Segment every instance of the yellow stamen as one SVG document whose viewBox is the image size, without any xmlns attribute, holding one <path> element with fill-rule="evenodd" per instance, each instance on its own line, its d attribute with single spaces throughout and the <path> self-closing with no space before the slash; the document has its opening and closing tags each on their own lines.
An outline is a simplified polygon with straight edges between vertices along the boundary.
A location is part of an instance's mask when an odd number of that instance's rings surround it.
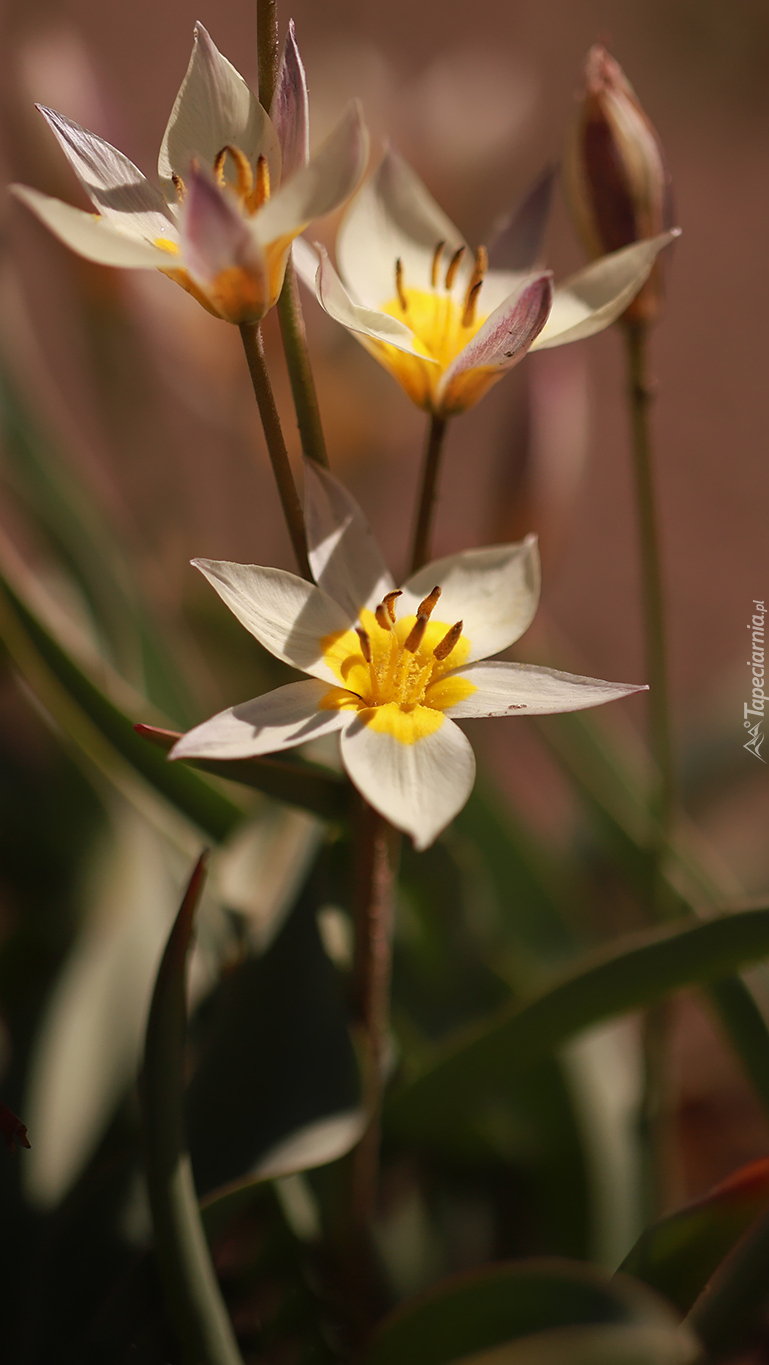
<svg viewBox="0 0 769 1365">
<path fill-rule="evenodd" d="M 424 618 L 428 620 L 441 595 L 441 588 L 437 585 L 419 605 L 416 613 L 418 618 Z"/>
<path fill-rule="evenodd" d="M 424 637 L 427 627 L 429 618 L 426 616 L 417 616 L 416 621 L 403 646 L 404 650 L 412 653 L 416 653 Z"/>
<path fill-rule="evenodd" d="M 477 298 L 483 283 L 488 266 L 488 255 L 485 247 L 481 246 L 476 249 L 474 268 L 468 286 L 462 319 L 462 326 L 469 329 L 474 323 Z"/>
<path fill-rule="evenodd" d="M 380 603 L 376 608 L 375 613 L 376 620 L 379 626 L 385 631 L 390 632 L 392 627 L 389 615 L 386 607 L 384 603 Z"/>
<path fill-rule="evenodd" d="M 371 643 L 368 633 L 362 626 L 356 626 L 355 629 L 360 641 L 361 651 L 367 664 L 370 664 L 372 660 Z"/>
<path fill-rule="evenodd" d="M 175 172 L 172 172 L 172 181 L 177 197 L 177 202 L 182 203 L 186 195 L 186 187 L 182 178 L 182 177 Z"/>
<path fill-rule="evenodd" d="M 405 313 L 408 309 L 408 302 L 404 287 L 404 274 L 402 261 L 399 257 L 396 261 L 395 272 L 395 277 L 396 289 L 402 309 Z"/>
<path fill-rule="evenodd" d="M 431 284 L 434 291 L 438 286 L 440 262 L 446 243 L 442 240 L 437 243 L 432 261 L 431 274 Z"/>
<path fill-rule="evenodd" d="M 394 604 L 398 597 L 402 594 L 402 590 L 394 590 L 384 595 L 383 604 L 386 608 L 392 624 L 396 620 Z"/>
<path fill-rule="evenodd" d="M 257 160 L 255 181 L 253 189 L 246 199 L 246 208 L 249 213 L 254 213 L 269 200 L 271 192 L 269 165 L 265 157 L 261 154 Z"/>
<path fill-rule="evenodd" d="M 445 277 L 445 287 L 449 292 L 453 286 L 461 261 L 466 249 L 464 245 L 456 250 L 451 259 Z"/>
<path fill-rule="evenodd" d="M 220 151 L 214 161 L 213 170 L 218 183 L 224 187 L 226 183 L 224 171 L 227 156 L 229 155 L 235 164 L 236 172 L 236 183 L 235 187 L 239 196 L 245 200 L 252 192 L 254 180 L 251 166 L 246 156 L 238 147 L 232 144 L 226 144 Z"/>
<path fill-rule="evenodd" d="M 436 646 L 433 651 L 434 658 L 440 662 L 445 661 L 449 656 L 457 644 L 462 634 L 463 626 L 463 621 L 460 620 L 452 626 L 443 638 Z"/>
</svg>

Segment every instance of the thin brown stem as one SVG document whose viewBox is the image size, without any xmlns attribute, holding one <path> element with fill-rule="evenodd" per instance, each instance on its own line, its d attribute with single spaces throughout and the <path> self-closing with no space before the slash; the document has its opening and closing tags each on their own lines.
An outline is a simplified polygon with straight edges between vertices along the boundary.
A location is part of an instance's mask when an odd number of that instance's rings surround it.
<svg viewBox="0 0 769 1365">
<path fill-rule="evenodd" d="M 278 303 L 278 313 L 282 338 L 303 452 L 306 457 L 327 468 L 328 460 L 316 389 L 311 368 L 297 279 L 292 260 L 289 255 L 283 286 Z"/>
<path fill-rule="evenodd" d="M 413 574 L 426 563 L 430 555 L 430 548 L 432 527 L 442 453 L 447 427 L 447 419 L 433 415 L 430 420 L 430 424 L 423 465 L 421 490 L 412 553 L 410 570 Z"/>
<path fill-rule="evenodd" d="M 269 111 L 273 98 L 277 76 L 279 44 L 278 31 L 277 0 L 257 0 L 257 47 L 258 69 L 258 97 L 262 107 Z"/>
<path fill-rule="evenodd" d="M 254 391 L 258 406 L 267 445 L 287 526 L 301 575 L 311 581 L 312 577 L 307 552 L 304 519 L 288 456 L 276 405 L 265 360 L 260 328 L 257 324 L 243 324 L 240 329 Z"/>
</svg>

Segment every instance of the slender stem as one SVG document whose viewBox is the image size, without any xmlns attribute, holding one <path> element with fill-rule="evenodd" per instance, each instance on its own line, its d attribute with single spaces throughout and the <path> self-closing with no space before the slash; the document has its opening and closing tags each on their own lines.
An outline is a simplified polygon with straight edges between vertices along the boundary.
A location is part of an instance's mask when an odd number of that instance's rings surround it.
<svg viewBox="0 0 769 1365">
<path fill-rule="evenodd" d="M 411 573 L 415 572 L 429 559 L 432 526 L 441 458 L 447 427 L 447 419 L 432 415 L 430 424 L 424 458 L 421 491 L 411 561 Z"/>
<path fill-rule="evenodd" d="M 634 465 L 639 527 L 647 672 L 650 689 L 649 710 L 651 750 L 659 773 L 650 808 L 654 827 L 651 833 L 652 851 L 657 862 L 664 849 L 673 808 L 674 785 L 668 697 L 664 603 L 650 428 L 650 408 L 653 395 L 648 378 L 648 328 L 643 324 L 628 323 L 625 327 L 628 365 L 628 393 L 632 427 Z"/>
<path fill-rule="evenodd" d="M 315 384 L 311 368 L 297 280 L 292 260 L 289 255 L 283 287 L 278 302 L 278 313 L 283 344 L 304 456 L 327 468 L 328 460 Z"/>
<path fill-rule="evenodd" d="M 262 107 L 269 111 L 273 98 L 277 76 L 279 43 L 278 34 L 277 0 L 257 0 L 257 46 L 258 68 L 258 97 Z"/>
<path fill-rule="evenodd" d="M 364 1100 L 369 1117 L 369 1124 L 354 1154 L 352 1178 L 352 1216 L 354 1233 L 365 1235 L 376 1208 L 382 1095 L 389 1012 L 395 884 L 400 835 L 366 801 L 360 800 L 357 827 L 357 862 L 355 870 L 354 903 L 356 934 L 353 973 L 353 1014 L 361 1026 L 365 1041 Z"/>
<path fill-rule="evenodd" d="M 307 553 L 303 514 L 291 468 L 265 360 L 260 328 L 257 324 L 243 323 L 240 329 L 253 387 L 259 410 L 266 441 L 290 537 L 301 574 L 308 580 L 312 579 Z"/>
</svg>

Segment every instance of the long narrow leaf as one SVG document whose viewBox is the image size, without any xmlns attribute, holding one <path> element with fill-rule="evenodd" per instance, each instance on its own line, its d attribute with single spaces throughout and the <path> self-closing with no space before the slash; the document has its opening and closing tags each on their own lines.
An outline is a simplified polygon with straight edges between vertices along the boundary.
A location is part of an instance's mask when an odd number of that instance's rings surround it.
<svg viewBox="0 0 769 1365">
<path fill-rule="evenodd" d="M 146 1035 L 143 1081 L 146 1169 L 155 1238 L 155 1250 L 171 1316 L 189 1365 L 242 1365 L 242 1360 L 217 1283 L 200 1216 L 185 1139 L 183 1111 L 186 1026 L 186 968 L 194 915 L 205 875 L 205 854 L 196 865 L 166 947 L 157 978 Z"/>
<path fill-rule="evenodd" d="M 432 1067 L 393 1095 L 389 1108 L 389 1124 L 399 1134 L 419 1135 L 449 1121 L 457 1106 L 477 1104 L 493 1088 L 498 1077 L 523 1070 L 585 1028 L 618 1014 L 651 1005 L 677 989 L 714 980 L 730 970 L 740 969 L 769 955 L 769 909 L 737 912 L 696 925 L 647 931 L 624 940 L 522 1008 L 506 1009 L 438 1055 Z"/>
</svg>

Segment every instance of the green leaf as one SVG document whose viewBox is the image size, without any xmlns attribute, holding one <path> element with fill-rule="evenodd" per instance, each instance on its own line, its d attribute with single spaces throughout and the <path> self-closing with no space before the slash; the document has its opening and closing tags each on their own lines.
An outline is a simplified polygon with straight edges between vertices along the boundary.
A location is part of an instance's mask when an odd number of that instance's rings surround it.
<svg viewBox="0 0 769 1365">
<path fill-rule="evenodd" d="M 319 765 L 302 760 L 273 756 L 248 759 L 222 761 L 216 760 L 197 760 L 185 762 L 184 766 L 189 766 L 254 788 L 274 798 L 300 807 L 328 819 L 346 819 L 350 813 L 351 788 L 347 779 Z M 142 724 L 135 727 L 138 734 L 167 753 L 181 736 L 178 732 Z"/>
<path fill-rule="evenodd" d="M 769 909 L 740 911 L 696 925 L 648 930 L 620 941 L 528 1004 L 504 1010 L 439 1052 L 431 1068 L 392 1095 L 388 1108 L 390 1128 L 399 1136 L 436 1131 L 441 1124 L 450 1123 L 457 1106 L 474 1105 L 500 1085 L 508 1083 L 510 1073 L 523 1071 L 578 1032 L 614 1015 L 651 1005 L 678 988 L 706 982 L 769 955 Z"/>
<path fill-rule="evenodd" d="M 146 1171 L 155 1239 L 155 1250 L 171 1316 L 189 1365 L 242 1365 L 242 1360 L 218 1286 L 201 1221 L 185 1138 L 183 1110 L 186 1027 L 186 968 L 194 915 L 204 879 L 206 855 L 202 855 L 195 867 L 161 961 L 150 1010 L 145 1047 L 142 1092 L 144 1114 Z"/>
<path fill-rule="evenodd" d="M 661 1292 L 684 1313 L 688 1312 L 718 1267 L 741 1236 L 769 1203 L 769 1159 L 763 1159 L 742 1168 L 702 1197 L 670 1215 L 646 1230 L 623 1262 L 621 1269 Z"/>
<path fill-rule="evenodd" d="M 638 1283 L 622 1277 L 613 1278 L 607 1273 L 583 1263 L 542 1259 L 502 1263 L 467 1274 L 454 1276 L 399 1308 L 381 1324 L 366 1355 L 364 1365 L 444 1365 L 534 1334 L 564 1327 L 631 1326 L 677 1332 L 677 1320 L 665 1303 Z M 568 1365 L 571 1359 L 567 1353 L 545 1358 Z"/>
</svg>

